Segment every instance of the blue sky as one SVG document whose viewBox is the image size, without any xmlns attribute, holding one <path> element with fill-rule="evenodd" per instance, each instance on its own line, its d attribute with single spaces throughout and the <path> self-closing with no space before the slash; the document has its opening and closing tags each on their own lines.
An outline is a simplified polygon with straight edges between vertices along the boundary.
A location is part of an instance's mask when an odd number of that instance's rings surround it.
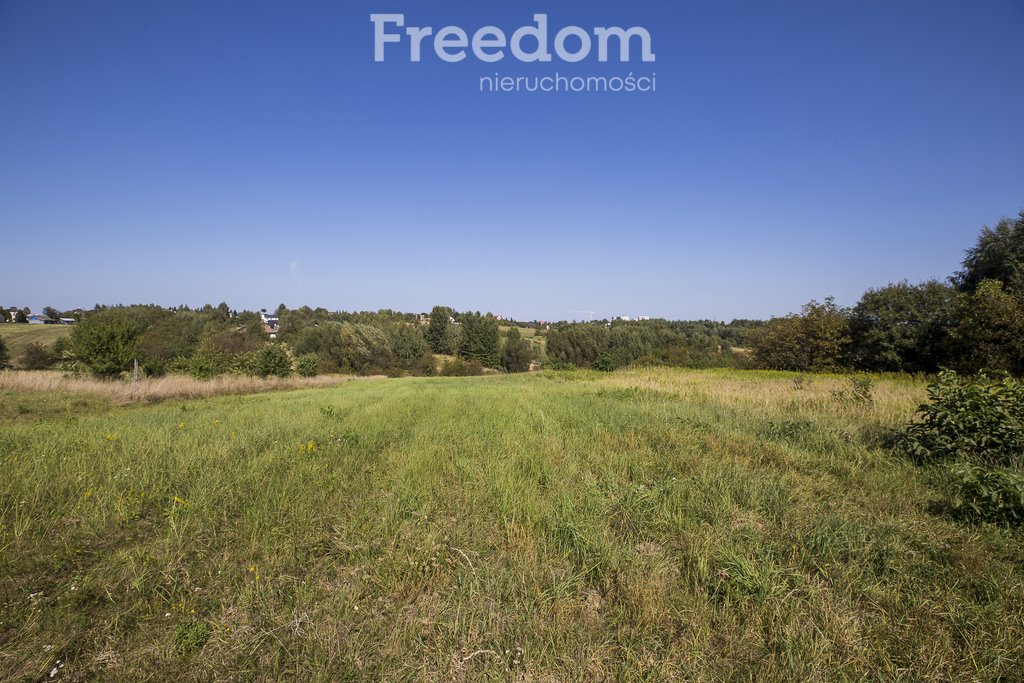
<svg viewBox="0 0 1024 683">
<path fill-rule="evenodd" d="M 1024 209 L 1024 51 L 1024 5 L 1017 0 L 977 2 L 606 2 L 600 1 L 144 2 L 0 0 L 0 305 L 68 308 L 99 303 L 228 304 L 236 308 L 312 305 L 335 309 L 427 310 L 436 303 L 527 319 L 625 315 L 725 319 L 782 315 L 830 295 L 851 306 L 868 287 L 950 275 L 983 226 Z M 647 27 L 657 62 L 599 63 L 594 55 L 581 63 L 441 62 L 426 42 L 423 62 L 410 63 L 406 44 L 388 45 L 384 63 L 374 63 L 372 12 L 405 14 L 407 25 L 476 29 L 493 23 L 509 34 L 546 12 L 553 33 L 566 25 Z M 479 78 L 497 73 L 513 76 L 657 74 L 656 93 L 480 93 Z"/>
</svg>

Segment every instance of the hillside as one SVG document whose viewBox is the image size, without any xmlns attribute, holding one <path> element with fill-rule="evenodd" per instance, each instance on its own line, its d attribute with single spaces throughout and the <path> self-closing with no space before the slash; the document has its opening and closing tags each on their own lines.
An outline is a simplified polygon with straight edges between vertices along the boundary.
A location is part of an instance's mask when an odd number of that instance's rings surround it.
<svg viewBox="0 0 1024 683">
<path fill-rule="evenodd" d="M 30 343 L 38 343 L 51 347 L 56 340 L 71 333 L 73 327 L 69 325 L 38 325 L 5 323 L 0 325 L 0 335 L 6 343 L 12 363 L 17 367 L 19 357 Z"/>
</svg>

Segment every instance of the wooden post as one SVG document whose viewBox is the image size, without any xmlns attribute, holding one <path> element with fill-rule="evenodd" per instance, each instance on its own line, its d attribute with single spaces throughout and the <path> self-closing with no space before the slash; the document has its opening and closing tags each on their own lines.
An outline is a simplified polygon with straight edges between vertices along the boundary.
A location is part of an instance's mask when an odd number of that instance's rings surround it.
<svg viewBox="0 0 1024 683">
<path fill-rule="evenodd" d="M 139 379 L 139 365 L 137 359 L 134 360 L 133 383 L 134 385 L 138 385 Z"/>
</svg>

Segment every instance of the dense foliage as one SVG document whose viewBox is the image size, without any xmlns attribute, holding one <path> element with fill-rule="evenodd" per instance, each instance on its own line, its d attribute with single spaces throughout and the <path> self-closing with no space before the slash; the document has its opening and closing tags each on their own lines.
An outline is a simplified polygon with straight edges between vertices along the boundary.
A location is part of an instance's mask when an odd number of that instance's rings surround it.
<svg viewBox="0 0 1024 683">
<path fill-rule="evenodd" d="M 507 334 L 503 348 L 501 366 L 507 372 L 515 373 L 529 371 L 532 360 L 531 344 L 526 341 L 516 327 L 512 327 Z"/>
<path fill-rule="evenodd" d="M 918 409 L 919 420 L 908 427 L 900 443 L 902 450 L 921 464 L 940 464 L 943 487 L 953 508 L 967 516 L 994 522 L 1019 523 L 1024 520 L 1024 384 L 1008 376 L 993 379 L 983 374 L 965 378 L 952 371 L 943 371 L 928 389 L 929 401 Z"/>
<path fill-rule="evenodd" d="M 743 347 L 753 331 L 763 324 L 757 321 L 734 321 L 728 324 L 715 321 L 669 321 L 661 319 L 636 321 L 618 320 L 571 324 L 557 324 L 547 334 L 548 367 L 575 367 L 608 370 L 633 365 L 664 365 L 688 367 L 734 367 L 742 364 L 742 356 L 735 354 L 732 350 Z"/>
<path fill-rule="evenodd" d="M 841 309 L 828 299 L 824 305 L 811 301 L 800 314 L 773 320 L 750 340 L 756 361 L 761 367 L 809 371 L 850 370 L 916 372 L 932 373 L 946 367 L 971 374 L 985 368 L 1024 375 L 1024 211 L 1015 219 L 1002 219 L 995 229 L 983 228 L 975 246 L 967 251 L 960 271 L 949 279 L 949 285 L 934 280 L 915 285 L 904 282 L 869 290 L 852 309 Z"/>
</svg>

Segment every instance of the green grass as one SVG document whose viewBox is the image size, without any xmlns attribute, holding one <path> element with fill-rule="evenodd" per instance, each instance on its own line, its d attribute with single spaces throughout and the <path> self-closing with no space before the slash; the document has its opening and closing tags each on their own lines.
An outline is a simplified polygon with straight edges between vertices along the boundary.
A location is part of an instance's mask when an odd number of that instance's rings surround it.
<svg viewBox="0 0 1024 683">
<path fill-rule="evenodd" d="M 52 346 L 58 339 L 71 333 L 73 326 L 69 325 L 44 325 L 22 324 L 0 323 L 0 335 L 6 343 L 11 359 L 15 364 L 28 345 L 32 343 L 39 343 L 45 346 Z"/>
<path fill-rule="evenodd" d="M 882 448 L 886 433 L 909 418 L 925 394 L 922 382 L 879 377 L 870 402 L 849 400 L 846 378 L 816 377 L 804 383 L 785 373 L 651 369 L 643 371 L 355 382 L 332 388 L 121 408 L 85 404 L 80 412 L 33 407 L 4 425 L 0 448 L 0 670 L 5 680 L 40 680 L 61 660 L 63 680 L 641 680 L 1019 680 L 1024 677 L 1024 541 L 1019 533 L 992 526 L 965 526 L 930 511 L 935 497 L 921 471 Z"/>
</svg>

